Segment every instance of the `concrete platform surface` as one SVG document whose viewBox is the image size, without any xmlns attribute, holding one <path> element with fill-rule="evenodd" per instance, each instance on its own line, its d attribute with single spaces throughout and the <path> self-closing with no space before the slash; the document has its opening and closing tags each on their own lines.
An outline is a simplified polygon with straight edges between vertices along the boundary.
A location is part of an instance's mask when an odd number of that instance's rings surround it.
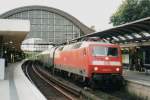
<svg viewBox="0 0 150 100">
<path fill-rule="evenodd" d="M 19 63 L 9 64 L 7 68 L 6 67 L 5 79 L 4 81 L 0 81 L 0 100 L 46 100 L 46 99 L 41 93 L 27 78 L 24 74 L 22 70 L 21 66 L 23 62 L 17 62 Z"/>
<path fill-rule="evenodd" d="M 145 72 L 131 71 L 126 69 L 124 69 L 123 75 L 125 79 L 130 81 L 137 82 L 137 83 L 145 85 L 150 86 L 150 74 L 146 74 Z"/>
<path fill-rule="evenodd" d="M 7 80 L 3 80 L 5 81 L 0 81 L 0 100 L 10 100 L 9 91 L 9 81 Z"/>
</svg>

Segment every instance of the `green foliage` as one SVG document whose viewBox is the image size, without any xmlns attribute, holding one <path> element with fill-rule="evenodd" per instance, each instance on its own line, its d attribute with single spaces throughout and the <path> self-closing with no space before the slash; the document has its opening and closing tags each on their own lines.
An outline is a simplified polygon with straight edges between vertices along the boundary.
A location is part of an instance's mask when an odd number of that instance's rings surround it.
<svg viewBox="0 0 150 100">
<path fill-rule="evenodd" d="M 150 16 L 150 0 L 124 0 L 123 2 L 115 13 L 111 16 L 110 20 L 110 24 L 111 22 L 114 26 L 122 24 L 133 21 L 143 18 L 148 17 Z"/>
</svg>

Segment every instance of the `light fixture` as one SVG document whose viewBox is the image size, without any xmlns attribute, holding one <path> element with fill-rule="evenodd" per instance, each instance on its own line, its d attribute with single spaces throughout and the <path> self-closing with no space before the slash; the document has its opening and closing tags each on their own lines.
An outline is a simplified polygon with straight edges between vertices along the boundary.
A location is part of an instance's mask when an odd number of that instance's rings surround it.
<svg viewBox="0 0 150 100">
<path fill-rule="evenodd" d="M 118 68 L 116 68 L 116 71 L 119 72 L 121 70 Z"/>
<path fill-rule="evenodd" d="M 12 41 L 8 42 L 11 44 L 14 42 Z"/>
<path fill-rule="evenodd" d="M 97 71 L 98 69 L 98 67 L 94 67 L 94 71 Z"/>
</svg>

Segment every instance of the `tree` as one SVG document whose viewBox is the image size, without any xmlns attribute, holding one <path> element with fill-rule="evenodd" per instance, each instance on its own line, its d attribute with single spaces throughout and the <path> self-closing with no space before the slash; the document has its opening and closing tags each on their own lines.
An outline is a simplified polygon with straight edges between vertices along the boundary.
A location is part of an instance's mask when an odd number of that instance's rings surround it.
<svg viewBox="0 0 150 100">
<path fill-rule="evenodd" d="M 122 24 L 133 21 L 143 18 L 148 17 L 150 16 L 150 0 L 124 0 L 123 2 L 118 9 L 110 18 L 110 23 L 114 24 L 112 25 L 114 26 Z"/>
</svg>

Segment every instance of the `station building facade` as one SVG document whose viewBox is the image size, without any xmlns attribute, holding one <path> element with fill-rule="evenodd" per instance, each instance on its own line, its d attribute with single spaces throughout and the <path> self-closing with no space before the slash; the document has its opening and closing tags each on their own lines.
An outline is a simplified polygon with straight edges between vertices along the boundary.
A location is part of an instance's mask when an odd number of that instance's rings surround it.
<svg viewBox="0 0 150 100">
<path fill-rule="evenodd" d="M 88 34 L 94 32 L 94 31 L 83 24 L 78 20 L 74 17 L 65 12 L 58 9 L 53 8 L 49 7 L 41 6 L 25 6 L 27 7 L 23 7 L 11 10 L 1 15 L 0 14 L 0 18 L 7 19 L 26 19 L 30 20 L 30 25 L 31 25 L 29 34 L 26 37 L 26 39 L 29 39 L 33 41 L 38 39 L 43 43 L 49 44 L 50 43 L 62 43 L 67 41 L 81 36 L 85 34 Z M 25 41 L 24 43 L 23 41 L 23 46 L 29 47 L 26 45 L 33 45 L 29 43 L 31 42 L 29 41 Z M 40 44 L 39 42 L 38 47 L 40 50 L 48 49 L 44 47 L 39 45 Z M 34 42 L 34 45 L 36 45 L 36 42 Z M 33 46 L 33 47 L 37 47 L 37 46 Z M 39 51 L 38 49 L 37 51 Z M 32 49 L 33 51 L 33 48 Z"/>
</svg>

